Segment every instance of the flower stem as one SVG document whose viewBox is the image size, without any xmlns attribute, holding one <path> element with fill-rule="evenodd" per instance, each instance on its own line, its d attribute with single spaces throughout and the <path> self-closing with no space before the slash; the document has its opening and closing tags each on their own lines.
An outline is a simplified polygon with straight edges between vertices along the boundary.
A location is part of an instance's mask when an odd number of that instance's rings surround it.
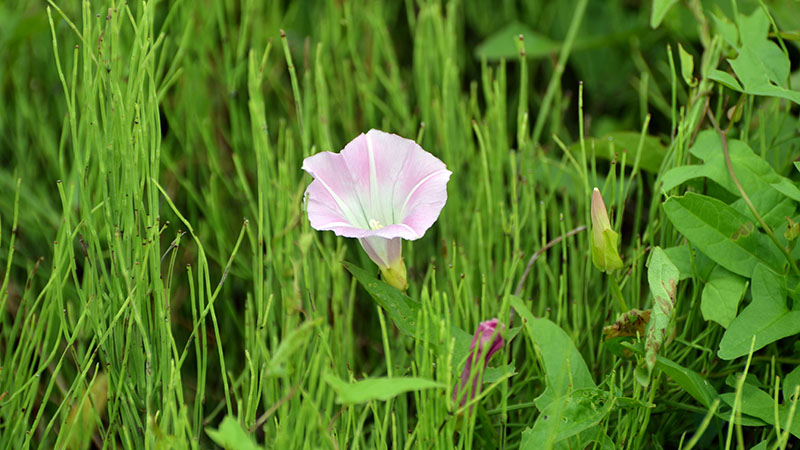
<svg viewBox="0 0 800 450">
<path fill-rule="evenodd" d="M 622 313 L 629 311 L 629 309 L 624 299 L 619 283 L 616 278 L 613 274 L 607 274 L 610 281 L 610 285 L 612 293 L 615 298 Z"/>
</svg>

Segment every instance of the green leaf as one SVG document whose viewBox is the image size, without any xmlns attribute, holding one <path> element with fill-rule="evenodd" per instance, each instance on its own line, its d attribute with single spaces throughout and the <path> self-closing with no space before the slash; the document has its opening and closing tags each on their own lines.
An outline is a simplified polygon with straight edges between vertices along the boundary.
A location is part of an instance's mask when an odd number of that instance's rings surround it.
<svg viewBox="0 0 800 450">
<path fill-rule="evenodd" d="M 502 379 L 508 378 L 517 374 L 512 363 L 507 365 L 502 365 L 498 367 L 487 367 L 484 371 L 482 380 L 483 384 L 491 384 L 496 382 Z"/>
<path fill-rule="evenodd" d="M 255 443 L 253 439 L 241 426 L 233 417 L 226 416 L 221 423 L 217 430 L 210 428 L 205 429 L 206 433 L 214 443 L 226 450 L 258 450 L 262 448 Z"/>
<path fill-rule="evenodd" d="M 702 291 L 701 304 L 701 310 L 703 317 L 706 321 L 712 320 L 727 328 L 736 316 L 739 303 L 746 291 L 747 287 L 747 280 L 744 278 L 729 271 L 721 266 L 717 266 L 712 272 Z"/>
<path fill-rule="evenodd" d="M 387 313 L 389 317 L 402 332 L 412 337 L 416 337 L 417 322 L 417 316 L 420 309 L 420 305 L 402 292 L 377 279 L 366 271 L 350 263 L 344 262 L 346 268 L 359 282 L 370 295 Z"/>
<path fill-rule="evenodd" d="M 768 204 L 768 208 L 763 208 L 758 210 L 762 218 L 772 230 L 785 229 L 786 223 L 785 218 L 794 216 L 797 206 L 797 202 L 774 191 L 761 191 L 757 196 L 758 201 L 762 203 Z M 744 199 L 741 198 L 730 204 L 736 211 L 752 220 L 757 221 L 750 210 Z M 783 233 L 775 233 L 780 235 Z"/>
<path fill-rule="evenodd" d="M 642 133 L 635 131 L 620 131 L 607 134 L 600 138 L 586 138 L 585 142 L 587 153 L 591 153 L 592 146 L 594 146 L 595 156 L 609 161 L 615 157 L 614 153 L 620 154 L 627 151 L 626 166 L 633 166 Z M 667 149 L 657 137 L 646 135 L 644 140 L 640 156 L 639 168 L 652 173 L 658 173 Z M 570 151 L 577 155 L 581 151 L 580 142 L 576 142 L 570 147 Z M 613 153 L 611 146 L 612 142 L 614 146 Z"/>
<path fill-rule="evenodd" d="M 772 96 L 786 99 L 800 104 L 800 91 L 792 90 L 785 87 L 790 72 L 790 61 L 777 44 L 768 39 L 769 20 L 762 8 L 756 8 L 750 16 L 740 16 L 739 25 L 739 33 L 741 37 L 741 46 L 734 44 L 738 54 L 736 58 L 728 60 L 737 77 L 741 82 L 741 86 L 736 83 L 731 83 L 727 77 L 719 76 L 718 72 L 713 72 L 711 78 L 717 80 L 732 89 L 754 95 Z"/>
<path fill-rule="evenodd" d="M 768 39 L 768 34 L 770 26 L 769 19 L 763 8 L 755 8 L 750 15 L 739 15 L 739 23 L 742 48 L 752 49 L 769 80 L 777 84 L 785 83 L 790 71 L 790 63 L 787 57 L 775 43 Z"/>
<path fill-rule="evenodd" d="M 784 262 L 783 255 L 767 237 L 755 229 L 755 225 L 749 220 L 721 201 L 713 198 L 690 192 L 681 197 L 671 197 L 664 202 L 663 207 L 670 221 L 680 233 L 687 237 L 691 243 L 720 265 L 732 272 L 745 277 L 750 277 L 756 265 L 760 263 L 780 272 Z"/>
<path fill-rule="evenodd" d="M 790 373 L 785 376 L 783 383 L 783 392 L 784 402 L 788 404 L 793 401 L 794 401 L 793 397 L 795 389 L 800 385 L 800 366 L 793 369 Z M 797 399 L 800 401 L 800 398 Z"/>
<path fill-rule="evenodd" d="M 667 375 L 696 400 L 706 408 L 710 408 L 714 401 L 719 395 L 713 387 L 706 379 L 690 369 L 684 367 L 665 357 L 657 356 L 657 368 Z"/>
<path fill-rule="evenodd" d="M 666 14 L 675 3 L 677 3 L 677 0 L 653 0 L 650 21 L 650 26 L 654 29 L 658 27 Z"/>
<path fill-rule="evenodd" d="M 514 21 L 492 34 L 476 47 L 475 54 L 479 59 L 484 57 L 489 61 L 498 61 L 503 58 L 508 60 L 519 59 L 520 55 L 517 43 L 520 35 L 524 35 L 526 58 L 537 58 L 546 57 L 559 51 L 561 47 L 561 43 L 552 40 L 546 36 L 533 30 L 524 24 Z"/>
<path fill-rule="evenodd" d="M 661 191 L 666 194 L 673 189 L 682 184 L 690 180 L 697 178 L 704 177 L 713 179 L 714 174 L 707 165 L 682 165 L 668 170 L 661 178 Z"/>
<path fill-rule="evenodd" d="M 595 429 L 590 428 L 580 434 L 580 448 L 596 450 L 616 450 L 617 448 L 612 439 L 608 436 L 606 432 L 599 432 Z"/>
<path fill-rule="evenodd" d="M 682 366 L 667 358 L 662 356 L 657 356 L 656 368 L 664 373 L 696 400 L 706 408 L 710 408 L 714 401 L 720 397 L 720 396 L 711 384 L 703 377 L 694 371 Z M 765 424 L 761 420 L 744 414 L 741 418 L 741 424 L 747 426 L 758 426 Z M 716 414 L 718 418 L 729 421 L 731 412 L 718 410 Z M 640 346 L 627 346 L 628 349 L 640 354 L 644 351 Z"/>
<path fill-rule="evenodd" d="M 510 304 L 517 312 L 522 319 L 530 338 L 533 342 L 545 373 L 546 389 L 535 401 L 540 411 L 557 398 L 565 397 L 573 390 L 596 387 L 584 360 L 571 339 L 562 329 L 548 319 L 534 317 L 522 299 L 516 296 L 511 296 Z"/>
<path fill-rule="evenodd" d="M 785 201 L 787 198 L 800 203 L 800 189 L 788 179 L 777 174 L 770 164 L 754 153 L 746 143 L 731 138 L 727 143 L 732 166 L 744 190 L 757 210 L 771 226 L 782 221 L 785 215 L 792 215 L 796 205 Z M 690 152 L 705 162 L 701 165 L 681 166 L 667 171 L 662 178 L 662 191 L 666 192 L 693 178 L 704 177 L 711 179 L 735 196 L 740 198 L 740 193 L 730 175 L 724 156 L 721 138 L 714 130 L 706 130 L 699 133 L 694 145 L 690 148 Z M 757 221 L 741 198 L 733 207 L 753 221 Z"/>
<path fill-rule="evenodd" d="M 655 247 L 651 252 L 647 264 L 648 270 L 647 274 L 650 291 L 654 298 L 651 318 L 648 329 L 645 346 L 645 356 L 648 369 L 652 370 L 655 365 L 658 352 L 665 339 L 667 330 L 673 315 L 675 304 L 676 287 L 679 276 L 679 270 L 670 260 L 661 247 Z"/>
<path fill-rule="evenodd" d="M 370 295 L 386 312 L 388 316 L 400 331 L 413 338 L 417 338 L 417 318 L 420 311 L 421 305 L 397 289 L 377 279 L 366 271 L 348 262 L 344 262 L 345 267 L 358 281 Z M 455 339 L 455 347 L 453 353 L 453 361 L 457 363 L 465 361 L 469 353 L 469 349 L 473 335 L 454 325 L 450 326 L 450 337 Z M 444 352 L 449 350 L 449 339 L 439 350 Z M 460 369 L 454 365 L 454 370 Z"/>
<path fill-rule="evenodd" d="M 685 244 L 667 248 L 663 250 L 679 271 L 679 280 L 683 280 L 695 276 L 702 281 L 707 280 L 711 272 L 717 265 L 701 252 L 696 252 L 693 258 L 691 253 L 694 251 L 689 244 Z"/>
<path fill-rule="evenodd" d="M 742 413 L 758 418 L 770 425 L 775 425 L 775 411 L 777 408 L 778 414 L 778 421 L 782 429 L 784 429 L 789 419 L 789 405 L 775 405 L 773 397 L 749 383 L 745 382 L 742 387 L 740 402 L 740 409 Z M 791 426 L 788 431 L 797 438 L 800 438 L 800 408 L 795 410 Z M 733 407 L 737 394 L 733 392 L 721 394 L 720 396 L 725 403 Z"/>
<path fill-rule="evenodd" d="M 726 43 L 732 47 L 738 47 L 739 43 L 739 33 L 736 25 L 723 14 L 717 15 L 719 14 L 711 14 L 715 26 L 715 30 L 723 39 Z"/>
<path fill-rule="evenodd" d="M 390 378 L 386 377 L 370 378 L 352 383 L 343 380 L 328 372 L 325 376 L 325 380 L 337 394 L 337 403 L 344 404 L 360 404 L 374 400 L 385 401 L 405 392 L 436 388 L 442 389 L 447 388 L 446 384 L 423 378 L 409 377 Z"/>
<path fill-rule="evenodd" d="M 681 74 L 686 84 L 693 87 L 696 83 L 693 76 L 694 66 L 693 56 L 683 48 L 679 42 L 678 46 L 680 63 L 681 63 Z"/>
<path fill-rule="evenodd" d="M 547 448 L 561 441 L 584 431 L 599 424 L 610 412 L 613 402 L 609 393 L 598 389 L 578 389 L 567 395 L 556 399 L 546 406 L 536 420 L 533 427 L 523 432 L 520 449 L 532 449 Z"/>
<path fill-rule="evenodd" d="M 747 355 L 750 350 L 752 340 L 755 335 L 754 352 L 777 340 L 800 333 L 800 311 L 790 311 L 786 304 L 787 292 L 782 278 L 766 267 L 758 264 L 752 274 L 751 291 L 753 300 L 736 318 L 730 325 L 721 339 L 718 355 L 721 359 L 728 360 Z"/>
<path fill-rule="evenodd" d="M 671 247 L 664 249 L 664 252 L 678 269 L 679 273 L 679 280 L 683 280 L 692 277 L 694 272 L 691 259 L 691 249 L 689 245 L 684 244 L 677 246 Z"/>
<path fill-rule="evenodd" d="M 717 69 L 713 69 L 709 74 L 709 79 L 717 82 L 731 89 L 739 92 L 743 92 L 743 89 L 738 81 L 734 76 L 726 72 Z"/>
</svg>

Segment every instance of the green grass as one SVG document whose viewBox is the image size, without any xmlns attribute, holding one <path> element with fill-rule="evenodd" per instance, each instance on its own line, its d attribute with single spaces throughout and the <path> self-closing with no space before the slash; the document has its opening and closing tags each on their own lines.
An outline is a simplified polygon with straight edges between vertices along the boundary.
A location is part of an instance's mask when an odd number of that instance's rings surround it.
<svg viewBox="0 0 800 450">
<path fill-rule="evenodd" d="M 699 162 L 688 152 L 700 130 L 713 129 L 707 113 L 727 127 L 729 108 L 739 103 L 742 117 L 730 133 L 797 185 L 798 105 L 782 99 L 738 93 L 709 78 L 711 68 L 731 72 L 725 58 L 736 57 L 711 14 L 737 21 L 760 5 L 752 2 L 688 2 L 676 5 L 658 29 L 649 28 L 650 2 L 468 2 L 408 1 L 184 2 L 3 3 L 0 7 L 0 400 L 0 448 L 209 448 L 233 438 L 231 448 L 246 448 L 242 432 L 264 448 L 518 448 L 541 413 L 534 402 L 548 385 L 542 354 L 569 350 L 544 348 L 511 305 L 518 296 L 536 318 L 546 317 L 563 330 L 584 359 L 594 382 L 614 404 L 580 439 L 599 438 L 598 449 L 690 448 L 749 448 L 793 448 L 784 423 L 735 426 L 728 418 L 740 416 L 746 380 L 778 399 L 784 377 L 800 363 L 796 336 L 773 343 L 749 356 L 726 361 L 716 356 L 725 328 L 705 320 L 700 308 L 709 260 L 692 246 L 690 276 L 678 284 L 675 311 L 660 355 L 741 400 L 732 407 L 702 405 L 664 365 L 643 373 L 643 347 L 631 344 L 626 358 L 604 343 L 602 328 L 618 319 L 618 291 L 629 308 L 652 308 L 645 264 L 651 249 L 686 243 L 663 210 L 662 175 L 672 168 Z M 322 150 L 336 151 L 371 127 L 413 138 L 452 169 L 448 201 L 437 223 L 418 241 L 403 244 L 411 298 L 421 303 L 416 337 L 403 334 L 345 267 L 345 261 L 378 273 L 356 241 L 311 229 L 303 207 L 303 192 L 312 179 L 300 170 L 303 158 Z M 450 397 L 464 362 L 455 357 L 451 325 L 472 334 L 479 322 L 496 317 L 509 326 L 504 347 L 488 364 L 495 370 L 472 414 L 459 412 Z M 592 266 L 588 231 L 591 189 L 602 188 L 626 267 L 609 277 Z M 562 44 L 542 57 L 501 59 L 474 51 L 479 43 L 514 20 Z M 332 376 L 350 383 L 368 377 L 413 377 L 435 380 L 445 386 L 352 404 L 338 402 Z M 767 4 L 782 32 L 800 29 L 798 4 Z M 713 181 L 694 180 L 687 187 L 732 202 L 735 198 Z M 677 43 L 694 54 L 696 85 L 686 85 Z M 799 50 L 789 33 L 779 42 L 796 70 Z M 595 139 L 621 130 L 631 132 L 633 145 Z M 526 41 L 506 41 L 515 53 L 539 54 Z M 579 448 L 576 434 L 556 448 Z"/>
</svg>

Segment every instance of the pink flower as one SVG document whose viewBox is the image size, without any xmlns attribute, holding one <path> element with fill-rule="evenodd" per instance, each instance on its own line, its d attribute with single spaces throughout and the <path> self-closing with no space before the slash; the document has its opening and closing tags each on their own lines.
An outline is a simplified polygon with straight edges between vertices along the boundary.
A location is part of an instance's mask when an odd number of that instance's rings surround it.
<svg viewBox="0 0 800 450">
<path fill-rule="evenodd" d="M 499 322 L 497 317 L 480 323 L 473 338 L 470 348 L 470 352 L 461 375 L 460 383 L 455 389 L 452 397 L 454 401 L 458 402 L 459 407 L 464 406 L 468 400 L 474 399 L 480 393 L 484 369 L 492 355 L 501 349 L 504 343 L 500 334 L 504 328 L 503 324 Z M 484 348 L 494 336 L 488 351 Z M 478 345 L 478 349 L 475 353 L 476 342 Z M 472 381 L 471 389 L 467 384 Z"/>
<path fill-rule="evenodd" d="M 380 267 L 384 280 L 401 289 L 407 287 L 405 266 L 402 260 L 402 239 L 413 240 L 421 238 L 437 219 L 447 199 L 446 185 L 451 174 L 444 163 L 412 141 L 396 135 L 373 129 L 356 137 L 339 153 L 321 152 L 305 159 L 302 168 L 315 179 L 306 190 L 307 213 L 312 227 L 318 230 L 332 230 L 338 236 L 357 238 L 371 259 Z"/>
</svg>

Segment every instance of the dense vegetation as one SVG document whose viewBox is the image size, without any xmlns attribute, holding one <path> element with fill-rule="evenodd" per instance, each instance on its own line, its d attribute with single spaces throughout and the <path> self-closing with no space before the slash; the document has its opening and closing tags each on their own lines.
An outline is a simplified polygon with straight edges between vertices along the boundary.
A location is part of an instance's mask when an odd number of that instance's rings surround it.
<svg viewBox="0 0 800 450">
<path fill-rule="evenodd" d="M 799 167 L 800 127 L 800 2 L 715 0 L 415 1 L 145 1 L 24 2 L 0 2 L 0 448 L 8 448 L 509 448 L 636 449 L 669 448 L 798 448 L 800 364 Z M 311 229 L 304 206 L 304 191 L 313 179 L 300 169 L 304 158 L 321 151 L 337 151 L 372 127 L 413 139 L 453 171 L 442 215 L 421 239 L 402 244 L 409 286 L 405 294 L 383 282 L 358 241 Z M 503 345 L 488 361 L 479 395 L 460 405 L 454 397 L 477 325 L 494 317 L 503 324 Z M 592 190 L 598 187 L 610 216 L 606 228 L 592 221 Z"/>
</svg>

